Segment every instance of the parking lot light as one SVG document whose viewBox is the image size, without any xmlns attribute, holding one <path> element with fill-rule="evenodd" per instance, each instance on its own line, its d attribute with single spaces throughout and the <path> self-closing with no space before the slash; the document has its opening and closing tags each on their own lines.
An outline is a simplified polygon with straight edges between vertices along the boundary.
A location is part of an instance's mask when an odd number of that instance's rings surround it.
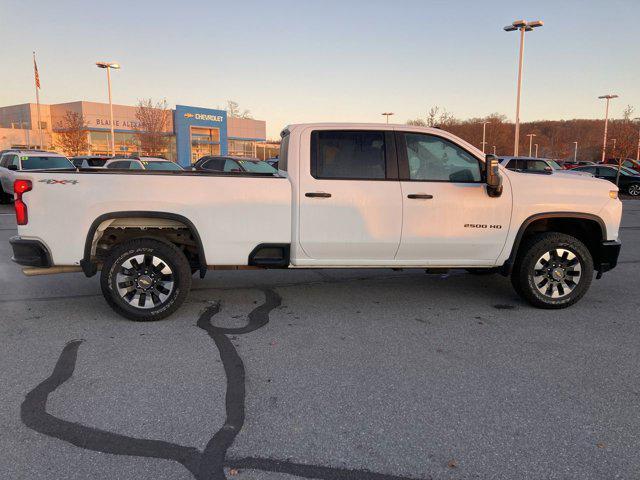
<svg viewBox="0 0 640 480">
<path fill-rule="evenodd" d="M 524 46 L 524 42 L 525 32 L 533 30 L 535 28 L 543 26 L 543 22 L 539 20 L 528 22 L 524 20 L 516 20 L 510 25 L 504 27 L 504 30 L 509 32 L 519 30 L 520 34 L 519 64 L 518 68 L 517 89 L 515 124 L 514 156 L 518 156 L 519 152 L 520 108 L 521 89 L 522 81 Z"/>
<path fill-rule="evenodd" d="M 121 69 L 120 65 L 116 62 L 96 62 L 96 66 L 99 68 L 105 69 L 107 73 L 108 87 L 108 94 L 110 113 L 110 125 L 111 141 L 110 143 L 112 156 L 115 156 L 115 145 L 114 128 L 113 111 L 111 90 L 110 71 L 112 69 Z"/>
<path fill-rule="evenodd" d="M 574 162 L 577 162 L 577 158 L 578 142 L 576 141 L 574 141 Z"/>
<path fill-rule="evenodd" d="M 533 156 L 532 155 L 532 141 L 534 136 L 535 138 L 536 134 L 530 133 L 532 134 L 527 134 L 530 140 L 529 151 L 529 157 Z"/>
<path fill-rule="evenodd" d="M 487 142 L 485 141 L 486 139 L 486 126 L 487 124 L 491 124 L 492 123 L 488 121 L 484 121 L 486 122 L 483 122 L 483 128 L 482 147 L 482 152 L 485 153 L 485 147 Z"/>
<path fill-rule="evenodd" d="M 609 104 L 611 99 L 618 98 L 618 95 L 614 94 L 608 94 L 597 97 L 600 99 L 605 99 L 606 101 L 605 116 L 604 135 L 602 151 L 601 159 L 601 163 L 604 163 L 606 158 L 607 136 Z"/>
<path fill-rule="evenodd" d="M 392 112 L 385 112 L 381 114 L 386 117 L 386 122 L 388 125 L 389 121 L 389 117 L 395 114 Z"/>
</svg>

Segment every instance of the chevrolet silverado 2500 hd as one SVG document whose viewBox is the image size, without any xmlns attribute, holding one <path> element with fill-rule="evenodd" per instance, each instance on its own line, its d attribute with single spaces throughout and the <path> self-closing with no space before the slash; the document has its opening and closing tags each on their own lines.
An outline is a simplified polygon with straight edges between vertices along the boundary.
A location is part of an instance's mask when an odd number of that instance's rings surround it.
<svg viewBox="0 0 640 480">
<path fill-rule="evenodd" d="M 28 275 L 82 270 L 89 277 L 101 270 L 101 288 L 108 303 L 121 315 L 139 321 L 161 319 L 176 310 L 188 294 L 193 273 L 219 268 L 464 268 L 474 272 L 498 272 L 510 276 L 515 290 L 535 307 L 560 308 L 573 304 L 587 292 L 595 271 L 600 275 L 616 266 L 620 245 L 618 235 L 622 207 L 615 184 L 585 176 L 554 175 L 539 176 L 506 170 L 493 155 L 484 156 L 477 148 L 443 130 L 399 125 L 359 124 L 306 124 L 289 126 L 283 131 L 278 174 L 177 171 L 173 172 L 59 171 L 22 172 L 15 183 L 15 206 L 19 235 L 11 239 L 15 259 Z"/>
</svg>

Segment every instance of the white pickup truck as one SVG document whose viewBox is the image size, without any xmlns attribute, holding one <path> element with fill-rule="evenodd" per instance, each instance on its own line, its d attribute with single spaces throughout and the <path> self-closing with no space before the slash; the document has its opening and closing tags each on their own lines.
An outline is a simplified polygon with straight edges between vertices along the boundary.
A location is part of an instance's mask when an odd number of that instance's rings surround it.
<svg viewBox="0 0 640 480">
<path fill-rule="evenodd" d="M 187 296 L 194 273 L 223 268 L 409 268 L 436 269 L 463 268 L 473 272 L 497 272 L 510 276 L 516 291 L 535 307 L 562 308 L 577 302 L 589 288 L 595 271 L 599 276 L 616 265 L 620 249 L 618 238 L 622 209 L 616 185 L 592 177 L 557 175 L 537 176 L 508 170 L 499 165 L 497 158 L 440 129 L 395 125 L 365 124 L 304 124 L 288 126 L 283 132 L 278 174 L 237 173 L 108 171 L 101 170 L 65 172 L 53 171 L 23 172 L 15 184 L 15 204 L 19 235 L 11 239 L 15 259 L 28 275 L 81 271 L 90 277 L 101 270 L 101 288 L 108 303 L 121 315 L 137 321 L 157 320 L 174 312 Z"/>
</svg>

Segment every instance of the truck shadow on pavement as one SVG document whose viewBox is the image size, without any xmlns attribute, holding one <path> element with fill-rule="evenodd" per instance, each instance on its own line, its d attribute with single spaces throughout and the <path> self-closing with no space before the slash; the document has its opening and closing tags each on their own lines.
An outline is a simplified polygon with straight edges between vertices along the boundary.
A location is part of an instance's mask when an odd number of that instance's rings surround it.
<svg viewBox="0 0 640 480">
<path fill-rule="evenodd" d="M 355 470 L 297 463 L 291 461 L 257 457 L 227 458 L 227 451 L 233 444 L 245 421 L 245 367 L 240 355 L 227 335 L 240 335 L 252 332 L 266 325 L 269 321 L 269 313 L 281 304 L 281 297 L 271 289 L 262 289 L 266 300 L 249 313 L 247 323 L 244 327 L 226 328 L 214 326 L 211 322 L 212 318 L 221 311 L 220 301 L 203 310 L 196 325 L 206 332 L 216 345 L 223 365 L 226 377 L 226 419 L 224 424 L 210 439 L 203 451 L 196 448 L 158 440 L 130 437 L 57 418 L 46 411 L 48 396 L 72 377 L 76 364 L 78 351 L 84 340 L 73 340 L 68 342 L 62 351 L 50 376 L 28 393 L 21 406 L 21 420 L 27 427 L 40 433 L 66 442 L 83 449 L 116 455 L 133 456 L 170 460 L 180 463 L 198 480 L 211 479 L 226 479 L 225 468 L 238 470 L 243 469 L 285 474 L 311 479 L 346 480 L 416 480 L 406 477 L 372 472 L 367 470 Z"/>
</svg>

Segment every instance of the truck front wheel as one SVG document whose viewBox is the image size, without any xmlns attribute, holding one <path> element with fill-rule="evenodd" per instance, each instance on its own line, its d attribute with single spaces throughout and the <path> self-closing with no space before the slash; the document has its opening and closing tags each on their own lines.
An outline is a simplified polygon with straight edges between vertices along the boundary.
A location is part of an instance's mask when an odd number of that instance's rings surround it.
<svg viewBox="0 0 640 480">
<path fill-rule="evenodd" d="M 535 235 L 526 240 L 522 246 L 514 266 L 511 279 L 516 292 L 524 299 L 534 306 L 539 308 L 554 309 L 565 308 L 577 302 L 587 291 L 591 283 L 594 270 L 593 259 L 587 247 L 578 239 L 569 235 L 552 232 L 548 232 Z"/>
<path fill-rule="evenodd" d="M 191 286 L 191 272 L 189 263 L 183 252 L 174 245 L 157 240 L 144 238 L 131 240 L 115 246 L 103 266 L 101 276 L 101 289 L 106 300 L 117 313 L 131 320 L 138 321 L 155 321 L 169 316 L 183 303 Z"/>
</svg>

